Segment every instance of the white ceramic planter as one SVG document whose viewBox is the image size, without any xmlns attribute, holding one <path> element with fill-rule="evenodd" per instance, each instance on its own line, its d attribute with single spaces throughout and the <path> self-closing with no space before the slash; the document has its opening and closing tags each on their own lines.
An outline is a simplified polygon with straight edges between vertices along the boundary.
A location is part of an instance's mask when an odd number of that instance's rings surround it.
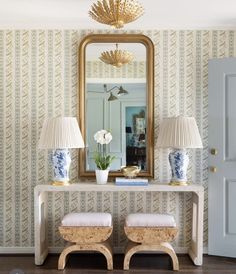
<svg viewBox="0 0 236 274">
<path fill-rule="evenodd" d="M 108 169 L 106 170 L 95 170 L 96 176 L 96 180 L 97 184 L 105 184 L 107 183 L 109 170 Z"/>
</svg>

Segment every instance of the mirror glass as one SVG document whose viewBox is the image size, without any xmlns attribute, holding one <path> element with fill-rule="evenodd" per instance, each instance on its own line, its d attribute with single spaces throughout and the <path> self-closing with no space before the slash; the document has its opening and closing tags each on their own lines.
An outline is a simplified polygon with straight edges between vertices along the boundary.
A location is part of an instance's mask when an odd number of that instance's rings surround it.
<svg viewBox="0 0 236 274">
<path fill-rule="evenodd" d="M 97 41 L 92 39 L 84 48 L 83 52 L 84 62 L 83 61 L 84 72 L 80 92 L 83 93 L 82 99 L 85 104 L 82 106 L 84 117 L 81 117 L 84 123 L 81 129 L 85 139 L 86 147 L 83 152 L 82 163 L 84 173 L 88 175 L 95 172 L 96 166 L 93 158 L 94 154 L 97 149 L 97 145 L 94 139 L 94 134 L 101 129 L 105 129 L 111 132 L 113 139 L 107 147 L 107 152 L 111 155 L 116 157 L 111 164 L 109 174 L 117 174 L 122 166 L 135 165 L 141 168 L 140 175 L 150 176 L 152 172 L 150 170 L 150 162 L 152 151 L 149 149 L 154 146 L 150 142 L 152 139 L 152 119 L 150 119 L 153 113 L 152 104 L 149 106 L 151 95 L 149 79 L 147 75 L 149 68 L 147 64 L 148 49 L 147 45 L 137 40 L 133 41 L 116 41 L 112 38 L 111 41 Z M 130 52 L 133 56 L 133 60 L 127 64 L 117 67 L 106 63 L 100 60 L 101 53 L 108 51 L 113 51 L 118 47 L 119 50 L 124 50 Z"/>
</svg>

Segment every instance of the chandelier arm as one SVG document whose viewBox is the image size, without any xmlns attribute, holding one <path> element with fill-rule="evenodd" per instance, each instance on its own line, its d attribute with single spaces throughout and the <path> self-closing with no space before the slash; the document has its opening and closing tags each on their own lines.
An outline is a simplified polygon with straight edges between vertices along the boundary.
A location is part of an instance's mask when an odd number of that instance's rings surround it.
<svg viewBox="0 0 236 274">
<path fill-rule="evenodd" d="M 120 10 L 119 9 L 121 4 L 121 0 L 116 0 L 116 14 L 115 12 L 116 18 L 115 18 L 117 23 L 118 21 L 119 23 L 120 18 L 119 17 Z"/>
<path fill-rule="evenodd" d="M 112 19 L 112 14 L 110 10 L 110 4 L 109 2 L 109 6 L 106 0 L 103 0 L 103 7 L 102 5 L 103 13 L 103 17 L 106 18 L 107 21 L 111 21 Z M 97 16 L 99 17 L 100 15 L 98 14 Z"/>
<path fill-rule="evenodd" d="M 95 20 L 101 23 L 103 23 L 103 19 L 101 18 L 106 18 L 106 20 L 110 20 L 109 12 L 107 13 L 105 9 L 104 11 L 104 5 L 105 1 L 102 2 L 104 3 L 102 3 L 98 1 L 97 4 L 93 4 L 92 9 L 93 10 L 89 12 L 89 15 Z"/>
<path fill-rule="evenodd" d="M 110 13 L 109 7 L 106 1 L 103 1 L 103 5 L 104 11 L 107 12 L 105 13 L 109 15 Z M 108 16 L 107 15 L 107 17 L 108 17 Z"/>
<path fill-rule="evenodd" d="M 113 0 L 109 0 L 110 11 L 112 15 L 115 14 L 115 6 Z M 104 1 L 106 0 L 102 0 Z"/>
<path fill-rule="evenodd" d="M 125 0 L 123 3 L 122 8 L 121 6 L 120 14 L 124 16 L 123 17 L 126 17 L 128 5 L 127 4 L 127 0 Z M 124 25 L 126 22 L 125 23 L 123 18 L 122 19 Z"/>
</svg>

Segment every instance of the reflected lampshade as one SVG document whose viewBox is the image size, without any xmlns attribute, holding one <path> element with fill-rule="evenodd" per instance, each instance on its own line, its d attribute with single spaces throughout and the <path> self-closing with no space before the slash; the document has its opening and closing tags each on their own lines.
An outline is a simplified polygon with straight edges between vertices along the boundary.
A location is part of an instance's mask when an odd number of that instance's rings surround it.
<svg viewBox="0 0 236 274">
<path fill-rule="evenodd" d="M 109 95 L 108 101 L 113 101 L 118 99 L 115 95 L 114 96 L 112 92 L 110 92 L 110 97 Z"/>
<path fill-rule="evenodd" d="M 119 90 L 117 94 L 119 96 L 123 95 L 127 95 L 128 93 L 127 89 L 126 91 L 121 85 L 119 88 Z"/>
</svg>

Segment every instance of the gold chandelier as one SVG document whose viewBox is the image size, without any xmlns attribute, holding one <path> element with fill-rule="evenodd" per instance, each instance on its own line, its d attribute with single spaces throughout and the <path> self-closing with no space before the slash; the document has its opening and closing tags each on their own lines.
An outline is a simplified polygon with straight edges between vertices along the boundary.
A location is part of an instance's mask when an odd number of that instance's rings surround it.
<svg viewBox="0 0 236 274">
<path fill-rule="evenodd" d="M 102 52 L 100 57 L 99 58 L 99 59 L 107 64 L 113 65 L 113 66 L 117 67 L 121 67 L 122 65 L 130 63 L 134 58 L 133 54 L 125 50 L 119 50 L 118 48 L 118 44 L 116 44 L 116 50 L 106 51 Z"/>
<path fill-rule="evenodd" d="M 129 23 L 136 20 L 137 19 L 144 13 L 144 9 L 140 3 L 135 0 L 98 0 L 97 3 L 92 5 L 89 14 L 93 19 L 100 23 L 110 25 L 113 27 L 118 29 L 123 27 L 125 23 Z"/>
</svg>

